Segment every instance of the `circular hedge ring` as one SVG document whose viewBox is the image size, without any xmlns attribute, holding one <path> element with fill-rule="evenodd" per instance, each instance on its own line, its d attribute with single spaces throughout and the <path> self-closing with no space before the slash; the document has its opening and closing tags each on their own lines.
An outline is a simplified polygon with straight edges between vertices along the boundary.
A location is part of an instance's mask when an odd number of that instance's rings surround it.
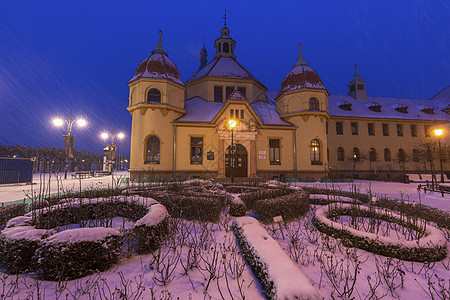
<svg viewBox="0 0 450 300">
<path fill-rule="evenodd" d="M 402 240 L 386 236 L 382 236 L 372 233 L 362 231 L 352 228 L 348 225 L 336 222 L 329 219 L 329 218 L 348 215 L 378 219 L 388 222 L 395 223 L 416 230 L 416 226 L 409 222 L 408 218 L 400 215 L 394 212 L 372 208 L 356 205 L 344 204 L 333 206 L 325 206 L 316 210 L 313 221 L 318 230 L 324 233 L 340 239 L 346 246 L 359 248 L 373 253 L 404 260 L 421 262 L 430 261 L 438 261 L 444 259 L 447 254 L 447 242 L 442 232 L 437 228 L 427 224 L 422 238 L 410 241 L 406 240 Z"/>
<path fill-rule="evenodd" d="M 99 271 L 104 271 L 117 262 L 125 235 L 132 236 L 137 246 L 137 252 L 142 253 L 150 252 L 158 247 L 168 231 L 168 225 L 169 215 L 165 207 L 153 199 L 134 196 L 112 199 L 74 199 L 63 204 L 33 211 L 25 215 L 11 219 L 0 234 L 0 262 L 10 273 L 19 273 L 35 269 L 41 278 L 47 280 L 64 280 L 78 278 Z M 70 224 L 76 224 L 82 221 L 111 217 L 111 212 L 115 216 L 125 217 L 135 221 L 133 228 L 121 230 L 103 227 L 69 229 L 57 233 L 56 228 Z"/>
</svg>

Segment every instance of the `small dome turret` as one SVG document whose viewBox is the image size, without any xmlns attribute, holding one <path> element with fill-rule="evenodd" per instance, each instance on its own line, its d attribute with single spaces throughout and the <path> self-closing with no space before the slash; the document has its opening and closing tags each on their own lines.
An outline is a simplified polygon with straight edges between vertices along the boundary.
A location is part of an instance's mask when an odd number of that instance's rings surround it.
<svg viewBox="0 0 450 300">
<path fill-rule="evenodd" d="M 291 71 L 287 75 L 282 82 L 280 89 L 278 93 L 277 98 L 281 97 L 285 93 L 295 91 L 303 89 L 309 89 L 326 90 L 319 76 L 315 70 L 309 66 L 307 62 L 303 58 L 301 48 L 303 44 L 299 44 L 299 55 L 296 63 Z"/>
<path fill-rule="evenodd" d="M 368 99 L 367 94 L 367 92 L 365 88 L 365 84 L 366 82 L 361 78 L 357 72 L 357 64 L 355 64 L 355 74 L 353 78 L 350 82 L 348 86 L 349 87 L 349 91 L 348 95 L 349 95 L 356 99 Z"/>
<path fill-rule="evenodd" d="M 162 32 L 160 29 L 159 34 L 160 34 L 158 43 L 155 49 L 150 56 L 142 61 L 138 66 L 133 77 L 130 79 L 129 83 L 130 83 L 139 79 L 144 78 L 167 80 L 171 81 L 180 85 L 184 85 L 182 81 L 177 68 L 173 61 L 169 59 L 166 52 L 164 51 L 162 43 Z"/>
</svg>

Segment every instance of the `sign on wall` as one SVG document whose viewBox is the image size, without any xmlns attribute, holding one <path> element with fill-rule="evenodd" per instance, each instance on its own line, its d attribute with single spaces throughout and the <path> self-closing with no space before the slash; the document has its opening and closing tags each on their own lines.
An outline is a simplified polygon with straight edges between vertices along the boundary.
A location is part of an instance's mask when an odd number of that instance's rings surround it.
<svg viewBox="0 0 450 300">
<path fill-rule="evenodd" d="M 258 159 L 261 160 L 265 160 L 266 158 L 266 152 L 265 150 L 262 150 L 258 151 Z"/>
</svg>

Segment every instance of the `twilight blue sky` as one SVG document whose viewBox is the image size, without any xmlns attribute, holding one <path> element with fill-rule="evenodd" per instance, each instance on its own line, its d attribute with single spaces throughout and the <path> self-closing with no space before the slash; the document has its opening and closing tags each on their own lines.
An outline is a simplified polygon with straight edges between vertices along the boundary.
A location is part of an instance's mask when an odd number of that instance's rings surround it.
<svg viewBox="0 0 450 300">
<path fill-rule="evenodd" d="M 204 40 L 208 51 L 208 62 L 214 54 L 213 44 L 223 24 L 224 9 L 227 8 L 227 26 L 237 42 L 235 52 L 238 61 L 271 90 L 278 90 L 282 80 L 291 69 L 297 58 L 299 41 L 303 44 L 303 57 L 319 74 L 330 94 L 347 94 L 347 85 L 354 73 L 354 64 L 358 63 L 358 72 L 365 81 L 369 96 L 381 96 L 428 99 L 450 84 L 450 0 L 344 1 L 327 0 L 315 1 L 59 1 L 26 1 L 4 0 L 0 2 L 0 144 L 40 145 L 62 147 L 64 130 L 52 127 L 50 120 L 57 115 L 68 117 L 70 107 L 75 116 L 84 116 L 90 124 L 86 129 L 74 128 L 76 150 L 100 152 L 105 143 L 98 136 L 103 129 L 123 130 L 127 135 L 124 145 L 128 148 L 132 120 L 126 109 L 128 102 L 128 82 L 139 62 L 151 54 L 157 43 L 159 29 L 163 30 L 163 45 L 169 56 L 177 65 L 183 80 L 187 80 L 199 67 L 199 53 Z"/>
</svg>

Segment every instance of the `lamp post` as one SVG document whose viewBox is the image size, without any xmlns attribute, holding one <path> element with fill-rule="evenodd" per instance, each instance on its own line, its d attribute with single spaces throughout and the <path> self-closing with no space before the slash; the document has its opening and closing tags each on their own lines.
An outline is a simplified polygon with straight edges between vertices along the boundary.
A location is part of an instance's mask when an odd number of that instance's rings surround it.
<svg viewBox="0 0 450 300">
<path fill-rule="evenodd" d="M 441 137 L 443 133 L 443 130 L 441 129 L 435 129 L 434 132 L 437 137 L 438 141 L 439 151 L 440 167 L 441 173 L 441 183 L 444 183 L 443 168 L 442 154 L 441 147 Z"/>
<path fill-rule="evenodd" d="M 230 121 L 229 119 L 229 126 L 231 129 L 231 183 L 234 183 L 234 129 L 236 126 L 236 120 L 231 119 Z"/>
<path fill-rule="evenodd" d="M 73 158 L 74 142 L 74 137 L 71 133 L 73 125 L 76 121 L 76 123 L 79 127 L 83 127 L 87 125 L 87 121 L 85 119 L 81 118 L 73 119 L 72 121 L 72 111 L 70 108 L 69 119 L 57 117 L 52 120 L 54 126 L 58 127 L 63 126 L 65 121 L 67 125 L 67 135 L 63 135 L 64 139 L 65 147 L 65 164 L 64 168 L 65 170 L 65 174 L 64 179 L 67 179 L 67 161 L 68 157 Z"/>
<path fill-rule="evenodd" d="M 100 137 L 105 140 L 109 137 L 111 138 L 111 144 L 108 145 L 108 151 L 109 149 L 108 158 L 108 171 L 111 172 L 112 170 L 112 165 L 114 162 L 116 158 L 116 145 L 114 145 L 114 141 L 116 137 L 120 140 L 121 140 L 125 137 L 124 133 L 121 132 L 115 133 L 113 128 L 111 133 L 107 132 L 103 132 Z"/>
</svg>

